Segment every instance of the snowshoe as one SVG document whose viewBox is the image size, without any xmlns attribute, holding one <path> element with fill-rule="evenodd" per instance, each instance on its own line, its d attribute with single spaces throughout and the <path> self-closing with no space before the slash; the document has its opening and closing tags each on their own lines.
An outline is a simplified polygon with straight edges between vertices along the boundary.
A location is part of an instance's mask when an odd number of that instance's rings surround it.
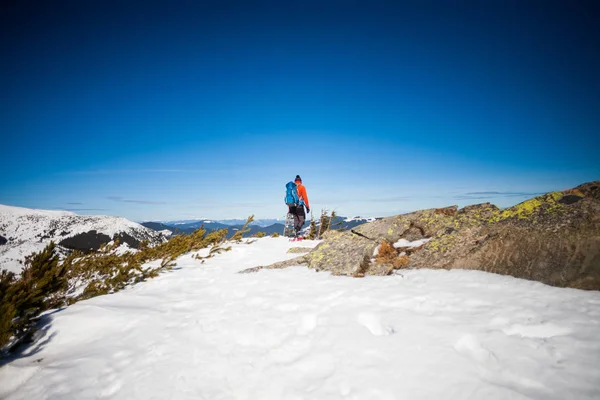
<svg viewBox="0 0 600 400">
<path fill-rule="evenodd" d="M 283 234 L 286 238 L 287 237 L 293 238 L 295 235 L 294 221 L 294 217 L 292 213 L 288 213 L 286 217 Z"/>
</svg>

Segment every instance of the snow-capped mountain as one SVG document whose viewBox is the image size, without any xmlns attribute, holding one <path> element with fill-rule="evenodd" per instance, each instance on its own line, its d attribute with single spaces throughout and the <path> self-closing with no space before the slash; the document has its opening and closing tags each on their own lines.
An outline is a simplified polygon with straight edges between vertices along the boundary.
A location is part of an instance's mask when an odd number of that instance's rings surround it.
<svg viewBox="0 0 600 400">
<path fill-rule="evenodd" d="M 122 243 L 126 243 L 131 247 L 137 247 L 141 241 L 147 240 L 154 244 L 165 240 L 163 234 L 121 217 L 103 216 L 84 216 L 65 211 L 39 210 L 0 205 L 0 269 L 7 269 L 14 272 L 20 271 L 25 256 L 41 250 L 51 241 L 67 249 L 89 250 L 97 249 L 104 243 L 117 239 Z"/>
<path fill-rule="evenodd" d="M 375 220 L 379 218 L 375 217 L 365 217 L 357 216 L 355 217 L 349 217 L 344 219 L 344 222 L 356 222 L 363 223 L 375 221 Z"/>
</svg>

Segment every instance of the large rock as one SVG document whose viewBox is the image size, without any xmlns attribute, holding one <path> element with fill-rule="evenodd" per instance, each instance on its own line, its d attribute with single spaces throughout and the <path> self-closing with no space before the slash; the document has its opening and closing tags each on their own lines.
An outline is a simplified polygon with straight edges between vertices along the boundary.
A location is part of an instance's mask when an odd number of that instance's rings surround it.
<svg viewBox="0 0 600 400">
<path fill-rule="evenodd" d="M 355 275 L 364 272 L 369 266 L 370 260 L 378 244 L 377 242 L 363 236 L 345 232 L 333 231 L 328 231 L 324 236 L 325 240 L 312 251 L 305 256 L 306 261 L 309 266 L 317 270 L 325 270 L 330 271 L 335 275 Z"/>
<path fill-rule="evenodd" d="M 307 255 L 286 262 L 286 266 L 302 264 L 318 270 L 326 270 L 338 275 L 358 276 L 390 274 L 396 267 L 375 258 L 374 252 L 384 240 L 394 244 L 400 239 L 410 240 L 430 239 L 418 248 L 399 248 L 409 257 L 407 268 L 475 269 L 534 280 L 556 286 L 600 290 L 600 181 L 595 181 L 564 192 L 552 192 L 529 200 L 504 210 L 488 203 L 470 206 L 460 209 L 455 206 L 439 209 L 424 210 L 386 218 L 362 225 L 346 232 L 327 232 L 323 242 Z"/>
<path fill-rule="evenodd" d="M 491 213 L 473 213 L 467 208 L 458 212 L 455 219 L 444 221 L 443 225 L 450 227 L 454 224 L 456 230 L 443 234 L 427 232 L 433 239 L 410 257 L 409 267 L 475 269 L 534 280 L 556 286 L 600 290 L 600 182 L 591 182 L 569 191 L 549 193 L 526 201 L 508 209 Z"/>
</svg>

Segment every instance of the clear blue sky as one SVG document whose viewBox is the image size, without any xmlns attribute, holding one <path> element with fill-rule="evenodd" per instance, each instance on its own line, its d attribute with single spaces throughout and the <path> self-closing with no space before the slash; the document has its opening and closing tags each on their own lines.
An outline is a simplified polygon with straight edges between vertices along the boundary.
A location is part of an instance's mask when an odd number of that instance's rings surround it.
<svg viewBox="0 0 600 400">
<path fill-rule="evenodd" d="M 388 215 L 422 208 L 489 201 L 502 206 L 512 205 L 539 192 L 568 188 L 600 177 L 600 46 L 599 15 L 593 1 L 432 1 L 394 2 L 312 1 L 240 2 L 55 0 L 47 1 L 12 0 L 0 7 L 0 123 L 1 145 L 0 204 L 49 209 L 70 209 L 83 214 L 121 215 L 136 220 L 161 220 L 190 218 L 281 217 L 287 212 L 283 200 L 286 182 L 301 174 L 314 210 L 335 209 L 342 215 Z"/>
</svg>

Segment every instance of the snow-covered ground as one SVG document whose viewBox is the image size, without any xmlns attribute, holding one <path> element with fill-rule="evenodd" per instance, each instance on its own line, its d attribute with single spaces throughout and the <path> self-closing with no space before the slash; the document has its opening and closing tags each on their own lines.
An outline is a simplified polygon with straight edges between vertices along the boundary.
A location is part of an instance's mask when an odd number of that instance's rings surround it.
<svg viewBox="0 0 600 400">
<path fill-rule="evenodd" d="M 420 247 L 432 239 L 428 238 L 424 238 L 426 239 L 422 239 L 414 241 L 409 241 L 405 239 L 400 239 L 392 245 L 396 248 L 413 248 Z"/>
<path fill-rule="evenodd" d="M 252 244 L 235 244 L 233 250 L 202 263 L 187 255 L 178 260 L 178 269 L 118 293 L 83 301 L 46 317 L 45 337 L 24 356 L 0 368 L 0 399 L 25 399 L 361 399 L 600 399 L 600 293 L 551 287 L 539 283 L 475 271 L 416 270 L 389 277 L 346 278 L 299 267 L 239 275 L 236 271 L 296 256 L 285 254 L 289 247 L 298 245 L 283 238 L 263 238 Z M 310 246 L 316 243 L 304 240 L 300 246 Z"/>
<path fill-rule="evenodd" d="M 349 217 L 345 219 L 344 218 L 344 222 L 352 222 L 356 221 L 363 222 L 371 222 L 376 220 L 378 218 L 374 217 L 363 217 L 357 216 L 355 217 Z"/>
<path fill-rule="evenodd" d="M 32 253 L 42 251 L 50 241 L 58 243 L 62 240 L 76 235 L 94 230 L 111 238 L 120 233 L 125 233 L 140 240 L 160 241 L 164 236 L 160 233 L 134 222 L 121 217 L 103 216 L 85 216 L 66 211 L 40 210 L 0 205 L 0 234 L 9 241 L 5 244 L 0 246 L 0 269 L 5 269 L 17 273 L 22 269 L 24 258 Z"/>
</svg>

